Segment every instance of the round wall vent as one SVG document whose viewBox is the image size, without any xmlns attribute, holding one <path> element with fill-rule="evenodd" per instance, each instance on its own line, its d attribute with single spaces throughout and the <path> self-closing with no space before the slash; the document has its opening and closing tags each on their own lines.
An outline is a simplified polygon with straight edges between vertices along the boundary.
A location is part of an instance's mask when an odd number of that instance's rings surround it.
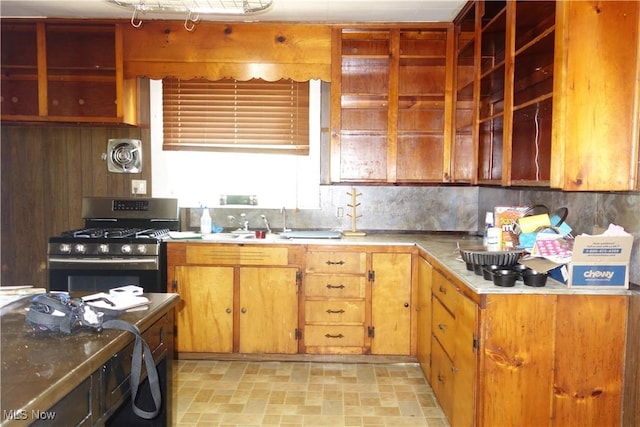
<svg viewBox="0 0 640 427">
<path fill-rule="evenodd" d="M 140 140 L 130 139 L 109 139 L 107 147 L 107 163 L 109 172 L 120 173 L 140 173 L 142 170 L 142 143 Z"/>
</svg>

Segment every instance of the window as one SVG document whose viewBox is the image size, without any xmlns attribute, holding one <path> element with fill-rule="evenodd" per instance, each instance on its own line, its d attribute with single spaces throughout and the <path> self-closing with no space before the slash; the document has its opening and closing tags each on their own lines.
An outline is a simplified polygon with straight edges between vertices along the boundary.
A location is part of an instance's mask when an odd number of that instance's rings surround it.
<svg viewBox="0 0 640 427">
<path fill-rule="evenodd" d="M 219 206 L 220 195 L 249 194 L 258 196 L 258 206 L 251 208 L 262 209 L 279 209 L 284 206 L 288 208 L 315 209 L 319 207 L 319 198 L 321 138 L 327 138 L 328 128 L 322 126 L 322 117 L 328 117 L 328 104 L 329 84 L 314 80 L 309 81 L 309 155 L 293 155 L 276 152 L 263 153 L 219 151 L 163 150 L 163 80 L 152 80 L 150 94 L 151 116 L 151 129 L 152 197 L 178 197 L 180 207 Z"/>
<path fill-rule="evenodd" d="M 309 151 L 309 83 L 285 79 L 273 82 L 256 79 L 245 81 L 230 79 L 216 81 L 202 80 L 181 80 L 167 77 L 163 82 L 163 94 L 164 150 L 183 150 L 281 153 L 307 155 Z"/>
</svg>

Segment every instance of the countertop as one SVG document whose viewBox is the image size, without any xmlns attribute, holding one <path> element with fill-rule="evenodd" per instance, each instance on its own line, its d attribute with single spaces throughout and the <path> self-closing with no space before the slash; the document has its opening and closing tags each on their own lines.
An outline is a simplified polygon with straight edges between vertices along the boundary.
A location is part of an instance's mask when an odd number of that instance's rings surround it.
<svg viewBox="0 0 640 427">
<path fill-rule="evenodd" d="M 462 233 L 381 233 L 375 232 L 362 237 L 344 236 L 339 239 L 285 239 L 276 234 L 269 234 L 263 239 L 257 239 L 250 235 L 242 237 L 227 239 L 222 236 L 211 235 L 204 238 L 167 239 L 168 242 L 212 243 L 239 244 L 266 244 L 351 246 L 355 245 L 372 246 L 380 245 L 389 246 L 415 246 L 448 269 L 452 273 L 473 292 L 479 294 L 574 294 L 597 295 L 619 295 L 632 294 L 630 290 L 617 288 L 613 289 L 595 289 L 573 288 L 550 278 L 544 287 L 533 287 L 527 286 L 521 281 L 517 281 L 514 287 L 500 287 L 467 269 L 465 264 L 460 257 L 458 247 L 477 247 L 482 245 L 482 239 L 478 236 Z"/>
<path fill-rule="evenodd" d="M 25 313 L 32 296 L 25 297 L 3 308 L 1 318 L 1 395 L 0 406 L 3 416 L 0 420 L 3 426 L 8 421 L 5 414 L 13 410 L 25 410 L 30 414 L 34 411 L 46 411 L 99 368 L 134 338 L 133 333 L 117 330 L 104 330 L 100 333 L 94 330 L 83 330 L 71 335 L 59 334 L 37 334 L 25 323 Z M 179 298 L 177 294 L 145 294 L 151 302 L 147 309 L 123 313 L 119 318 L 135 324 L 143 331 L 164 315 L 178 302 Z"/>
</svg>

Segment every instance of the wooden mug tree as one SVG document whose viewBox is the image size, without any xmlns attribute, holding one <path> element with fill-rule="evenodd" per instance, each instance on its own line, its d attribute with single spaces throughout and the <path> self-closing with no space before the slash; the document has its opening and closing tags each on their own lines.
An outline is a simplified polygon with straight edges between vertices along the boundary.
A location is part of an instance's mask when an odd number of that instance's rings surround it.
<svg viewBox="0 0 640 427">
<path fill-rule="evenodd" d="M 351 196 L 351 203 L 346 205 L 351 208 L 351 214 L 347 214 L 351 219 L 351 231 L 344 231 L 343 234 L 347 236 L 365 236 L 367 232 L 358 231 L 356 225 L 357 218 L 363 216 L 357 214 L 357 207 L 361 205 L 357 201 L 357 197 L 362 194 L 357 192 L 355 187 L 352 187 L 351 192 L 346 193 Z"/>
</svg>

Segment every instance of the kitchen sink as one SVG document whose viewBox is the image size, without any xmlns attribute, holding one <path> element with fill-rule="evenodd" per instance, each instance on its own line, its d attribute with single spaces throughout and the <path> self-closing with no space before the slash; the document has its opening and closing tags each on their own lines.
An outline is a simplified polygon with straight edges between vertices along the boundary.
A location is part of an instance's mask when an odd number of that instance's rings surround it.
<svg viewBox="0 0 640 427">
<path fill-rule="evenodd" d="M 342 232 L 335 230 L 294 230 L 280 233 L 280 237 L 290 239 L 340 239 L 342 236 Z"/>
<path fill-rule="evenodd" d="M 246 232 L 239 233 L 231 232 L 225 233 L 214 233 L 201 236 L 203 240 L 214 241 L 238 241 L 250 239 L 255 239 L 255 234 Z"/>
</svg>

